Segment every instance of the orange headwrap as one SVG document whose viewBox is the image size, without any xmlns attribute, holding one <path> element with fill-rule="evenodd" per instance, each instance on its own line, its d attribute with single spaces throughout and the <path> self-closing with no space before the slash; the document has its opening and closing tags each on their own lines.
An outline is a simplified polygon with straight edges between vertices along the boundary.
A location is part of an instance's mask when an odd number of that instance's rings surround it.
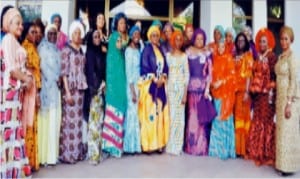
<svg viewBox="0 0 300 179">
<path fill-rule="evenodd" d="M 175 48 L 175 45 L 176 37 L 179 36 L 182 38 L 183 41 L 183 35 L 181 31 L 177 30 L 175 30 L 172 34 L 170 41 L 170 44 L 172 48 Z"/>
<path fill-rule="evenodd" d="M 11 8 L 4 14 L 3 21 L 3 30 L 4 32 L 8 32 L 9 28 L 9 26 L 12 20 L 15 16 L 20 16 L 21 18 L 21 15 L 19 11 L 17 11 L 19 10 L 15 8 Z"/>
<path fill-rule="evenodd" d="M 260 39 L 264 36 L 266 36 L 268 43 L 268 48 L 273 49 L 275 46 L 275 42 L 276 44 L 274 36 L 272 32 L 266 28 L 263 28 L 259 30 L 257 34 L 255 39 L 256 49 L 259 50 L 259 43 Z"/>
</svg>

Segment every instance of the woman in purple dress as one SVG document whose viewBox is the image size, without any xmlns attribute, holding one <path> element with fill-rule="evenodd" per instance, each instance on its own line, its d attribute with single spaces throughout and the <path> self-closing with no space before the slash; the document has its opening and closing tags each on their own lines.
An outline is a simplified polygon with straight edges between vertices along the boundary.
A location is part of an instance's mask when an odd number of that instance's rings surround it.
<svg viewBox="0 0 300 179">
<path fill-rule="evenodd" d="M 190 78 L 188 86 L 188 93 L 187 122 L 185 142 L 185 152 L 189 154 L 196 155 L 207 155 L 208 151 L 210 123 L 215 116 L 216 116 L 216 112 L 210 100 L 209 89 L 211 79 L 212 65 L 210 56 L 211 56 L 210 52 L 205 48 L 206 36 L 205 32 L 201 29 L 196 29 L 193 35 L 192 40 L 193 45 L 186 50 L 188 56 L 188 60 L 190 73 Z"/>
</svg>

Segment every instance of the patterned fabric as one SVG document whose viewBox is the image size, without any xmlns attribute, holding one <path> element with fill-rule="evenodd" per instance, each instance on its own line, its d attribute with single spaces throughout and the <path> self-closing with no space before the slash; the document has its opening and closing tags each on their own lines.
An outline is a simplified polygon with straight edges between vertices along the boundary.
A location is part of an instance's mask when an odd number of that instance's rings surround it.
<svg viewBox="0 0 300 179">
<path fill-rule="evenodd" d="M 30 88 L 34 88 L 36 89 L 26 90 L 25 91 L 23 98 L 23 107 L 24 105 L 22 117 L 23 115 L 24 119 L 29 114 L 27 113 L 31 113 L 33 114 L 32 119 L 33 117 L 33 125 L 31 126 L 27 126 L 26 129 L 25 142 L 27 154 L 29 159 L 29 163 L 34 171 L 39 169 L 38 146 L 37 122 L 37 114 L 39 109 L 36 105 L 36 101 L 33 99 L 36 99 L 38 94 L 37 95 L 37 90 L 41 88 L 41 81 L 40 58 L 37 49 L 34 44 L 25 39 L 22 45 L 27 52 L 28 58 L 27 56 L 26 67 L 34 77 L 35 85 Z"/>
<path fill-rule="evenodd" d="M 235 126 L 236 148 L 236 154 L 239 155 L 244 156 L 246 153 L 246 142 L 251 120 L 250 116 L 251 100 L 249 95 L 248 98 L 245 102 L 244 100 L 244 96 L 246 92 L 246 87 L 247 79 L 251 78 L 252 73 L 253 59 L 251 52 L 246 52 L 240 56 L 236 56 L 234 60 L 235 62 L 235 71 L 236 77 L 235 75 L 236 83 L 236 90 L 234 108 Z"/>
<path fill-rule="evenodd" d="M 102 138 L 101 136 L 103 123 L 104 113 L 104 104 L 103 97 L 101 93 L 98 93 L 98 94 L 94 96 L 91 102 L 90 109 L 90 111 L 88 123 L 88 157 L 91 164 L 98 164 L 102 159 Z"/>
<path fill-rule="evenodd" d="M 59 144 L 59 159 L 64 162 L 69 163 L 74 163 L 85 158 L 86 148 L 83 143 L 83 132 L 82 128 L 83 124 L 83 100 L 84 94 L 83 90 L 87 88 L 86 78 L 84 74 L 85 58 L 81 50 L 77 51 L 69 45 L 62 50 L 61 59 L 61 76 L 66 76 L 68 85 L 73 101 L 76 103 L 72 106 L 63 100 L 62 104 L 63 108 L 62 113 L 62 120 Z M 62 98 L 65 99 L 66 97 L 66 92 L 64 89 L 62 93 Z"/>
<path fill-rule="evenodd" d="M 102 143 L 102 150 L 108 153 L 113 156 L 117 157 L 121 157 L 123 150 L 123 131 L 124 113 L 119 111 L 119 110 L 108 104 L 106 104 L 105 115 L 102 136 L 103 140 Z"/>
<path fill-rule="evenodd" d="M 299 99 L 300 95 L 299 80 L 299 70 L 300 68 L 298 58 L 297 60 L 294 56 L 292 52 L 289 56 L 279 56 L 279 59 L 275 67 L 277 91 L 276 96 L 276 140 L 275 142 L 276 146 L 275 167 L 280 170 L 284 172 L 294 172 L 300 170 L 300 130 L 299 119 L 300 103 Z M 288 119 L 286 119 L 284 113 L 287 102 L 287 96 L 296 97 L 294 101 L 291 105 L 291 117 Z"/>
<path fill-rule="evenodd" d="M 59 136 L 61 124 L 61 93 L 58 87 L 57 82 L 59 81 L 61 60 L 60 53 L 54 44 L 49 42 L 45 38 L 38 47 L 38 51 L 41 59 L 42 85 L 43 87 L 40 93 L 41 102 L 41 106 L 38 115 L 38 146 L 39 148 L 38 153 L 39 159 L 41 164 L 56 164 L 58 159 L 59 151 Z"/>
<path fill-rule="evenodd" d="M 126 116 L 124 124 L 124 143 L 123 148 L 124 152 L 134 153 L 135 152 L 141 152 L 140 133 L 140 129 L 138 116 L 137 112 L 138 102 L 138 94 L 137 83 L 139 79 L 140 75 L 140 54 L 139 49 L 135 49 L 130 47 L 128 47 L 125 52 L 126 78 L 127 76 L 127 109 Z M 132 100 L 132 95 L 130 85 L 134 84 L 132 85 L 134 85 L 135 95 L 136 93 L 137 101 L 134 103 Z"/>
<path fill-rule="evenodd" d="M 209 156 L 213 156 L 218 157 L 224 160 L 230 158 L 234 158 L 236 157 L 235 148 L 235 139 L 234 126 L 233 115 L 230 115 L 226 120 L 222 120 L 220 119 L 222 102 L 221 100 L 215 99 L 214 102 L 218 115 L 219 116 L 215 118 L 212 123 L 212 127 L 210 137 L 209 152 Z"/>
<path fill-rule="evenodd" d="M 211 69 L 212 71 L 210 55 L 209 51 L 205 51 L 197 54 L 192 54 L 188 51 L 189 68 L 190 74 L 190 78 L 188 86 L 188 105 L 187 109 L 188 111 L 188 115 L 186 131 L 185 146 L 185 150 L 188 154 L 197 155 L 208 155 L 208 148 L 210 132 L 210 123 L 216 115 L 216 112 L 210 100 L 204 98 L 204 94 L 206 86 L 211 80 Z"/>
<path fill-rule="evenodd" d="M 1 101 L 0 110 L 0 170 L 0 178 L 21 178 L 26 177 L 31 175 L 31 170 L 28 159 L 26 155 L 26 151 L 24 142 L 24 130 L 22 126 L 21 110 L 20 95 L 20 82 L 13 79 L 10 75 L 10 71 L 16 69 L 24 69 L 25 63 L 26 52 L 17 41 L 12 34 L 6 34 L 2 41 L 2 50 L 0 47 L 0 66 L 0 103 Z"/>
<path fill-rule="evenodd" d="M 270 52 L 265 58 L 261 58 L 254 63 L 253 70 L 253 76 L 251 84 L 250 90 L 253 94 L 253 117 L 249 131 L 249 134 L 247 142 L 247 158 L 253 159 L 257 165 L 264 164 L 274 165 L 275 159 L 275 125 L 274 121 L 275 109 L 275 100 L 274 96 L 269 96 L 271 90 L 273 94 L 275 90 L 275 76 L 274 67 L 276 63 L 276 57 L 274 53 Z"/>
<path fill-rule="evenodd" d="M 58 33 L 56 45 L 59 50 L 61 50 L 66 46 L 68 42 L 68 38 L 66 34 L 64 32 L 60 31 Z"/>
<path fill-rule="evenodd" d="M 179 57 L 172 56 L 170 53 L 167 53 L 167 61 L 169 68 L 169 76 L 167 86 L 168 95 L 168 99 L 170 106 L 170 136 L 169 141 L 166 148 L 166 152 L 171 154 L 180 155 L 182 151 L 183 147 L 184 136 L 185 118 L 185 106 L 182 102 L 183 96 L 185 92 L 185 89 L 188 83 L 189 77 L 189 71 L 188 62 L 186 54 L 184 54 Z"/>
</svg>

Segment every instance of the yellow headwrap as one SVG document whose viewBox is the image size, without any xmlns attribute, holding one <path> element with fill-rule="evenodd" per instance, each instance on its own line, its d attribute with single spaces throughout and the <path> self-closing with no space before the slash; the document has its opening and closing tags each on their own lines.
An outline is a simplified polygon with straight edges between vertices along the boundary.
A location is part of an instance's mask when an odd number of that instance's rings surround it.
<svg viewBox="0 0 300 179">
<path fill-rule="evenodd" d="M 159 26 L 150 26 L 150 28 L 148 29 L 147 36 L 149 41 L 150 39 L 150 37 L 153 32 L 155 32 L 159 34 L 160 36 L 160 31 L 158 27 Z"/>
<path fill-rule="evenodd" d="M 8 32 L 9 28 L 9 26 L 11 22 L 15 16 L 20 16 L 21 18 L 21 15 L 19 11 L 17 11 L 19 10 L 15 8 L 11 8 L 4 14 L 3 21 L 3 30 L 4 32 Z"/>
</svg>

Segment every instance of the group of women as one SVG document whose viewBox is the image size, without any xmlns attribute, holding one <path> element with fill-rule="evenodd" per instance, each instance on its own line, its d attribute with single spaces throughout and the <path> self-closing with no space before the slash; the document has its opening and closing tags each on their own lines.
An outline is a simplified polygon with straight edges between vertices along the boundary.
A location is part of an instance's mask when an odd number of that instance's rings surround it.
<svg viewBox="0 0 300 179">
<path fill-rule="evenodd" d="M 286 25 L 280 29 L 280 44 L 283 52 L 277 57 L 272 50 L 275 45 L 275 39 L 271 31 L 266 28 L 260 29 L 253 41 L 251 29 L 247 28 L 235 36 L 233 28 L 224 29 L 219 25 L 214 28 L 214 41 L 208 44 L 206 34 L 202 28 L 194 29 L 191 24 L 181 29 L 167 22 L 163 29 L 160 21 L 154 21 L 147 31 L 148 41 L 144 42 L 141 36 L 141 26 L 138 22 L 128 30 L 128 21 L 125 13 L 120 13 L 115 16 L 112 23 L 112 31 L 109 37 L 105 27 L 105 17 L 101 13 L 97 15 L 92 29 L 86 35 L 81 21 L 72 21 L 67 37 L 60 29 L 62 20 L 58 14 L 54 14 L 46 28 L 38 21 L 22 25 L 22 18 L 18 10 L 12 7 L 6 7 L 1 18 L 3 34 L 1 45 L 1 121 L 0 136 L 1 178 L 16 178 L 30 176 L 32 171 L 38 170 L 40 165 L 54 165 L 58 162 L 74 164 L 78 161 L 87 159 L 93 164 L 97 164 L 108 155 L 119 157 L 124 153 L 167 153 L 178 155 L 184 152 L 191 155 L 214 156 L 224 159 L 240 157 L 254 160 L 257 165 L 267 164 L 273 166 L 283 175 L 288 175 L 298 170 L 300 163 L 300 127 L 299 114 L 300 104 L 299 63 L 291 49 L 291 45 L 294 40 L 293 30 Z M 86 53 L 82 49 L 83 39 L 86 39 Z"/>
</svg>

